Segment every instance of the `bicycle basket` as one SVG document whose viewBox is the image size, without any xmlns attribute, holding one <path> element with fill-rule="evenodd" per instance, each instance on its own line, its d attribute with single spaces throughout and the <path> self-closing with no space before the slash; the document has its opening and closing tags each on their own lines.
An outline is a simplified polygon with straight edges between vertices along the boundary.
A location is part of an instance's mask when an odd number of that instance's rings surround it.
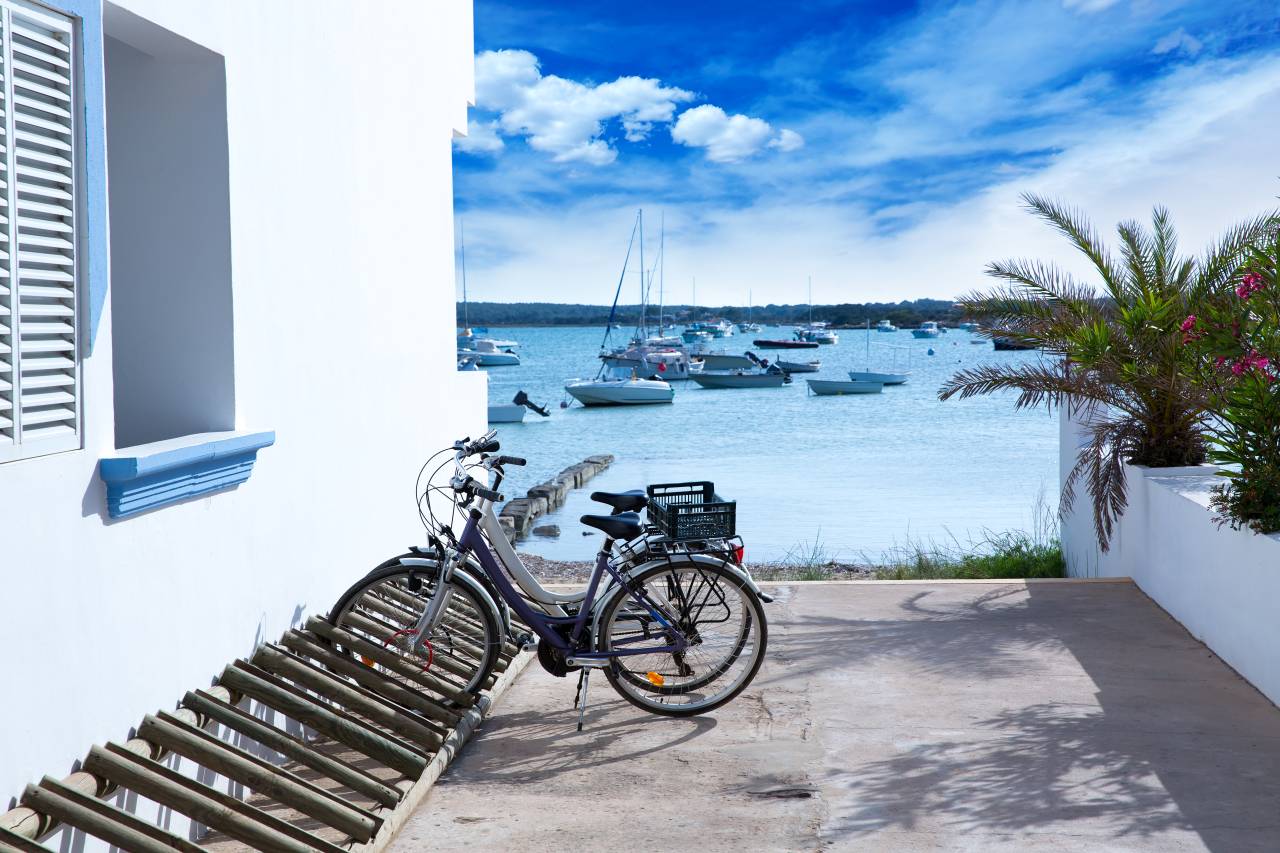
<svg viewBox="0 0 1280 853">
<path fill-rule="evenodd" d="M 736 502 L 724 499 L 715 493 L 713 482 L 696 482 L 648 485 L 648 518 L 668 539 L 675 540 L 714 539 L 733 537 L 736 531 Z"/>
</svg>

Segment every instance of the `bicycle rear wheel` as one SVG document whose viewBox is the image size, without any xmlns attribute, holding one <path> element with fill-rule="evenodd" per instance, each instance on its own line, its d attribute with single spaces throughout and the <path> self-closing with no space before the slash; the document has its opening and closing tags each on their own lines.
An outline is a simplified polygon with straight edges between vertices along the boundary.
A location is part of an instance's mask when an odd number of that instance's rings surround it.
<svg viewBox="0 0 1280 853">
<path fill-rule="evenodd" d="M 674 623 L 692 644 L 684 653 L 656 652 L 615 656 L 604 671 L 612 686 L 623 698 L 646 711 L 669 716 L 690 716 L 710 711 L 732 700 L 751 683 L 762 664 L 767 645 L 767 623 L 760 598 L 738 575 L 720 565 L 689 562 L 659 565 L 632 577 L 634 587 Z M 597 650 L 605 651 L 665 646 L 663 628 L 623 592 L 608 602 L 601 616 L 597 636 Z"/>
<path fill-rule="evenodd" d="M 427 650 L 415 649 L 414 625 L 437 587 L 438 567 L 407 567 L 395 564 L 375 570 L 348 590 L 335 605 L 329 616 L 330 623 L 372 644 L 399 651 L 407 665 L 421 669 L 422 673 L 441 683 L 442 692 L 475 694 L 488 685 L 503 648 L 503 639 L 495 615 L 483 597 L 456 574 L 451 584 L 451 593 L 445 617 Z M 348 649 L 338 644 L 339 649 L 409 686 L 415 686 L 403 671 L 392 670 L 361 654 L 358 649 Z"/>
</svg>

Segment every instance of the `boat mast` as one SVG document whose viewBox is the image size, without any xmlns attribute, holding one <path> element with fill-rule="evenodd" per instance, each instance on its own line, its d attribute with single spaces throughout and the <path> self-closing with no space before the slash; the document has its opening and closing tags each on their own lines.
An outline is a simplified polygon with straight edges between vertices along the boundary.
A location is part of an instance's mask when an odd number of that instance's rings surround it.
<svg viewBox="0 0 1280 853">
<path fill-rule="evenodd" d="M 658 332 L 658 336 L 662 337 L 664 333 L 663 313 L 664 307 L 665 252 L 665 211 L 663 210 L 660 215 L 659 285 L 660 289 L 658 322 L 659 326 Z"/>
<path fill-rule="evenodd" d="M 644 257 L 643 209 L 638 211 L 639 233 L 639 259 L 641 304 L 640 305 L 640 319 L 637 337 L 643 341 L 646 336 L 646 315 L 647 311 L 646 280 Z"/>
<path fill-rule="evenodd" d="M 811 328 L 813 324 L 812 305 L 812 278 L 810 274 L 808 278 L 808 323 Z"/>
<path fill-rule="evenodd" d="M 465 254 L 465 224 L 463 219 L 459 218 L 461 256 L 462 281 L 464 296 L 464 331 L 470 330 L 469 317 L 469 306 L 467 286 L 467 278 Z"/>
</svg>

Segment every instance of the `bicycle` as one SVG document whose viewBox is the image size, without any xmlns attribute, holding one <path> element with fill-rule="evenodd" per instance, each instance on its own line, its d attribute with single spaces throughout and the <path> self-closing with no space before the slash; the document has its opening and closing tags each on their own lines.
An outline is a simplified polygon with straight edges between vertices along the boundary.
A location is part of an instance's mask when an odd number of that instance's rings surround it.
<svg viewBox="0 0 1280 853">
<path fill-rule="evenodd" d="M 582 522 L 606 534 L 586 588 L 570 594 L 546 590 L 525 567 L 501 530 L 493 509 L 506 465 L 525 464 L 523 459 L 494 455 L 500 448 L 492 432 L 473 442 L 464 439 L 453 446 L 455 471 L 449 486 L 455 511 L 466 510 L 464 530 L 455 537 L 451 523 L 438 523 L 435 558 L 400 555 L 352 587 L 336 604 L 330 620 L 400 648 L 430 666 L 439 660 L 452 686 L 473 693 L 489 681 L 505 637 L 514 637 L 526 650 L 536 643 L 543 665 L 557 675 L 580 669 L 578 701 L 580 729 L 591 670 L 602 668 L 612 687 L 626 700 L 646 711 L 675 717 L 704 713 L 731 701 L 751 682 L 761 665 L 767 644 L 767 625 L 761 596 L 752 579 L 722 547 L 694 548 L 656 538 L 633 511 L 583 516 Z M 515 635 L 511 616 L 528 626 L 532 633 Z M 484 484 L 470 475 L 476 468 L 486 472 Z M 372 619 L 366 611 L 371 605 L 377 614 L 395 619 Z M 634 493 L 621 503 L 636 503 Z"/>
</svg>

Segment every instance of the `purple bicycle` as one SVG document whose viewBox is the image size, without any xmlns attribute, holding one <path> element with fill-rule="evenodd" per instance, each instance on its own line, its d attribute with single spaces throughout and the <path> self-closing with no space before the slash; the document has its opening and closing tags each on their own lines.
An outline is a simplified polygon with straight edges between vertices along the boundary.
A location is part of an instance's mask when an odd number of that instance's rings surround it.
<svg viewBox="0 0 1280 853">
<path fill-rule="evenodd" d="M 428 485 L 421 495 L 434 491 L 450 497 L 451 517 L 436 524 L 436 547 L 394 559 L 370 573 L 340 599 L 329 620 L 373 643 L 395 644 L 458 695 L 477 692 L 492 681 L 506 639 L 527 650 L 537 647 L 540 663 L 555 676 L 579 671 L 577 702 L 581 729 L 591 671 L 600 669 L 620 696 L 645 711 L 668 716 L 689 716 L 708 712 L 732 700 L 751 683 L 763 662 L 768 634 L 762 594 L 740 564 L 741 551 L 721 543 L 697 548 L 645 525 L 636 511 L 646 502 L 642 493 L 593 495 L 614 507 L 614 515 L 584 515 L 581 522 L 605 534 L 586 588 L 567 593 L 547 589 L 528 571 L 504 534 L 494 510 L 506 465 L 524 465 L 523 459 L 498 455 L 499 445 L 492 431 L 476 441 L 461 440 L 452 447 L 454 472 L 447 487 Z"/>
</svg>

